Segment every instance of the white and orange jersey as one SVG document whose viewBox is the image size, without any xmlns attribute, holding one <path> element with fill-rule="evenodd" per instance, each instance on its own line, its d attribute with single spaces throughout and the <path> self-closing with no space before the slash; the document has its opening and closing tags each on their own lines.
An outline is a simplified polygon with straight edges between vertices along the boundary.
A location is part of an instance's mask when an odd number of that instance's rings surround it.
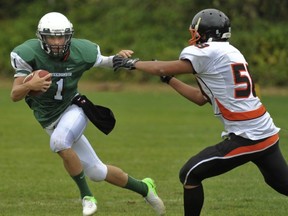
<svg viewBox="0 0 288 216">
<path fill-rule="evenodd" d="M 272 119 L 259 99 L 256 95 L 254 88 L 254 84 L 248 69 L 248 65 L 244 57 L 239 50 L 234 47 L 228 42 L 207 42 L 207 43 L 184 48 L 180 55 L 179 59 L 186 59 L 190 61 L 194 68 L 196 77 L 199 85 L 203 92 L 212 104 L 215 116 L 219 118 L 224 123 L 225 130 L 222 134 L 222 136 L 232 133 L 253 140 L 259 140 L 273 135 L 278 133 L 280 129 L 275 126 Z"/>
</svg>

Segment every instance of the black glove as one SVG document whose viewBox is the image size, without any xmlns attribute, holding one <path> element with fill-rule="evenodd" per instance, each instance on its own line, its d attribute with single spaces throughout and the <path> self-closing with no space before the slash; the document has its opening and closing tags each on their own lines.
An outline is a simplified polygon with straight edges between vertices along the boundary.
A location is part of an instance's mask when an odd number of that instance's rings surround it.
<svg viewBox="0 0 288 216">
<path fill-rule="evenodd" d="M 172 76 L 167 76 L 163 75 L 165 76 L 160 76 L 161 81 L 165 83 L 169 84 L 170 80 L 174 77 Z"/>
<path fill-rule="evenodd" d="M 114 71 L 116 71 L 120 68 L 125 68 L 123 69 L 131 70 L 135 69 L 135 66 L 134 66 L 137 61 L 139 61 L 139 58 L 134 59 L 130 58 L 125 58 L 118 55 L 115 55 L 113 58 L 113 67 Z"/>
</svg>

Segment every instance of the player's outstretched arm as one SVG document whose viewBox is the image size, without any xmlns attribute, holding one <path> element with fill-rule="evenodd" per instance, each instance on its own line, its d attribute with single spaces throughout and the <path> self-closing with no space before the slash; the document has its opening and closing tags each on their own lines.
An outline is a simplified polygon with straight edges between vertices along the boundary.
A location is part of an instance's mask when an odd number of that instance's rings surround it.
<svg viewBox="0 0 288 216">
<path fill-rule="evenodd" d="M 117 71 L 121 69 L 132 70 L 136 69 L 150 74 L 163 76 L 166 75 L 170 75 L 183 74 L 191 73 L 195 72 L 190 62 L 185 60 L 160 61 L 141 61 L 140 59 L 136 58 L 125 58 L 118 55 L 116 55 L 113 59 L 113 65 L 114 71 Z"/>
<path fill-rule="evenodd" d="M 175 78 L 170 79 L 170 75 L 171 76 L 178 74 L 182 74 L 193 73 L 194 69 L 190 62 L 186 60 L 162 61 L 140 61 L 139 59 L 125 58 L 116 55 L 113 59 L 113 64 L 114 72 L 122 68 L 129 70 L 133 70 L 136 69 L 150 74 L 162 76 L 162 81 L 168 83 L 172 87 L 180 94 L 189 100 L 193 102 L 198 105 L 203 105 L 207 103 L 207 99 L 203 95 L 200 89 L 190 86 Z"/>
</svg>

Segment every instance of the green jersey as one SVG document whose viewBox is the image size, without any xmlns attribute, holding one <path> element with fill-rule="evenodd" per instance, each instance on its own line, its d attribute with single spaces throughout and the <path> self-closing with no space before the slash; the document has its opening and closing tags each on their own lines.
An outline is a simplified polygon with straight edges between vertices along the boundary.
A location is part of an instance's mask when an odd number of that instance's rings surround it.
<svg viewBox="0 0 288 216">
<path fill-rule="evenodd" d="M 11 54 L 11 58 L 12 65 L 16 69 L 14 77 L 26 75 L 33 71 L 40 69 L 46 70 L 52 73 L 52 83 L 48 91 L 38 96 L 31 96 L 27 95 L 25 99 L 26 102 L 33 111 L 36 119 L 43 127 L 47 127 L 60 117 L 66 108 L 70 105 L 73 98 L 78 92 L 77 88 L 79 80 L 84 72 L 94 66 L 100 53 L 98 45 L 87 40 L 73 38 L 71 42 L 69 58 L 63 60 L 51 57 L 42 49 L 39 40 L 35 39 L 28 40 L 14 49 Z"/>
</svg>

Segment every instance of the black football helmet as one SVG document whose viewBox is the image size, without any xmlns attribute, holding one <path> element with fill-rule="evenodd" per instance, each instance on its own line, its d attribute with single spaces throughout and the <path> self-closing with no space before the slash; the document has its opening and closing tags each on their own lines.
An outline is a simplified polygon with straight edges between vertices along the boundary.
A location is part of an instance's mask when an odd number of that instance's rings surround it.
<svg viewBox="0 0 288 216">
<path fill-rule="evenodd" d="M 190 39 L 188 44 L 193 45 L 206 42 L 215 41 L 227 41 L 231 36 L 231 27 L 229 18 L 222 12 L 216 9 L 204 9 L 196 14 L 193 19 L 191 24 L 189 30 L 191 34 L 191 39 Z"/>
</svg>

